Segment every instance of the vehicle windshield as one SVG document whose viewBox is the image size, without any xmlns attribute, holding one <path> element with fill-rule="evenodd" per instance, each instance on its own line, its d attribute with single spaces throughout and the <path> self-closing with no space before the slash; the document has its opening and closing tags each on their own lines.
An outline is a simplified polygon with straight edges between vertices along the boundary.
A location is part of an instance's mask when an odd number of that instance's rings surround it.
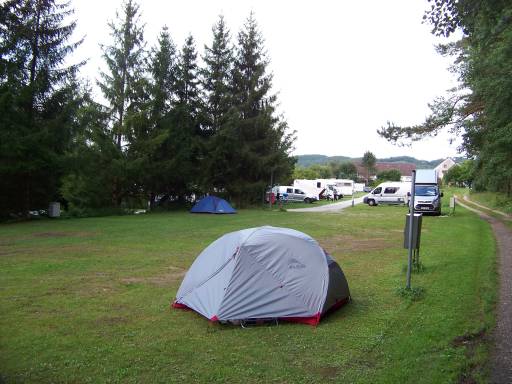
<svg viewBox="0 0 512 384">
<path fill-rule="evenodd" d="M 438 190 L 437 186 L 436 186 L 435 186 L 415 185 L 415 195 L 418 196 L 437 196 L 438 194 Z"/>
</svg>

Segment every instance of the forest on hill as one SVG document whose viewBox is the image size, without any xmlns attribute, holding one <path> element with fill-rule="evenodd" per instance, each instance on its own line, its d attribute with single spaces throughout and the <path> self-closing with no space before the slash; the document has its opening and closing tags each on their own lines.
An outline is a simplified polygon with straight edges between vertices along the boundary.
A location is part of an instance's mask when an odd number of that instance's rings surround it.
<svg viewBox="0 0 512 384">
<path fill-rule="evenodd" d="M 363 157 L 354 158 L 343 156 L 329 156 L 317 154 L 310 154 L 306 155 L 296 155 L 297 162 L 297 166 L 304 167 L 309 167 L 316 164 L 321 165 L 326 165 L 332 162 L 360 162 Z M 398 157 L 378 158 L 376 162 L 383 162 L 410 163 L 416 165 L 416 168 L 421 169 L 430 169 L 435 167 L 441 163 L 444 159 L 439 159 L 430 161 L 426 160 L 421 160 L 408 156 L 396 156 Z M 457 163 L 461 162 L 465 159 L 462 157 L 454 157 L 453 160 Z"/>
</svg>

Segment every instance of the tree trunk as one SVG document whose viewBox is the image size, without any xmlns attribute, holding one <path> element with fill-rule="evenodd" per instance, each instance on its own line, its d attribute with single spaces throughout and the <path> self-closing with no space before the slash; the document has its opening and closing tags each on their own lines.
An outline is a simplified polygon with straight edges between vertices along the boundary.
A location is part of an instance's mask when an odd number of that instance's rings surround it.
<svg viewBox="0 0 512 384">
<path fill-rule="evenodd" d="M 30 214 L 31 196 L 30 180 L 31 178 L 30 174 L 26 174 L 24 179 L 24 183 L 23 210 L 23 216 L 28 219 L 30 218 Z"/>
</svg>

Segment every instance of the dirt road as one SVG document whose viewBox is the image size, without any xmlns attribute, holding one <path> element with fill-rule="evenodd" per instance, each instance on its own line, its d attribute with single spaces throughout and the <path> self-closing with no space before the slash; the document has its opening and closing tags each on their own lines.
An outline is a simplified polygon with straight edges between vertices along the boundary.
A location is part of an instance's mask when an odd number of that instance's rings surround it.
<svg viewBox="0 0 512 384">
<path fill-rule="evenodd" d="M 493 335 L 494 341 L 494 349 L 492 353 L 492 360 L 491 383 L 498 384 L 508 384 L 512 383 L 512 230 L 508 227 L 500 220 L 480 210 L 461 202 L 459 198 L 456 203 L 476 213 L 491 224 L 496 239 L 499 256 L 498 262 L 499 268 L 499 293 L 497 309 L 496 327 Z M 509 215 L 504 215 L 500 212 L 499 214 L 506 220 L 510 219 Z M 470 200 L 464 195 L 464 201 L 470 204 Z M 480 208 L 486 208 L 478 204 L 474 204 Z"/>
</svg>

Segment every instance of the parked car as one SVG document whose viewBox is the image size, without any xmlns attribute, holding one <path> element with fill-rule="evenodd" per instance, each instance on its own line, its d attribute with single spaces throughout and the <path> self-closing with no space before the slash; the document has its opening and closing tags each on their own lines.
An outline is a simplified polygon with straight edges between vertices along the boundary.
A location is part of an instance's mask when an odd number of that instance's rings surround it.
<svg viewBox="0 0 512 384">
<path fill-rule="evenodd" d="M 291 186 L 277 186 L 272 188 L 271 192 L 273 193 L 275 198 L 280 200 L 284 202 L 300 202 L 311 203 L 318 200 L 317 196 L 313 194 L 307 193 L 302 190 L 298 188 L 295 188 Z M 268 201 L 268 193 L 267 195 L 267 203 Z"/>
</svg>

